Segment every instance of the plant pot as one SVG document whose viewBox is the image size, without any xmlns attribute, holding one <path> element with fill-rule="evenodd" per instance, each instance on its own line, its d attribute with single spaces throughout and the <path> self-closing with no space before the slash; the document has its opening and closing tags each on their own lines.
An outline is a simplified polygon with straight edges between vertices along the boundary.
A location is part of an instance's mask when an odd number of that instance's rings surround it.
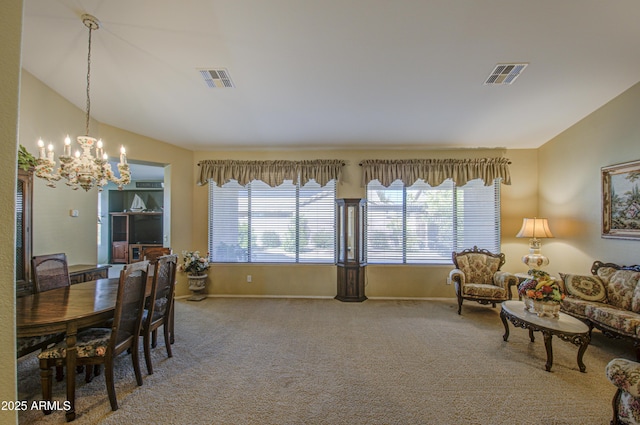
<svg viewBox="0 0 640 425">
<path fill-rule="evenodd" d="M 533 301 L 534 300 L 525 296 L 522 299 L 524 303 L 524 310 L 531 313 L 535 313 L 536 312 L 534 308 Z"/>
<path fill-rule="evenodd" d="M 540 317 L 547 317 L 558 318 L 560 310 L 560 303 L 553 301 L 543 301 L 533 300 L 533 308 L 536 314 Z"/>
<path fill-rule="evenodd" d="M 203 293 L 206 285 L 206 280 L 208 276 L 206 273 L 202 275 L 189 275 L 188 277 L 189 285 L 188 289 L 192 291 L 193 295 L 188 298 L 188 300 L 193 301 L 200 301 L 205 298 L 206 298 L 206 294 Z"/>
</svg>

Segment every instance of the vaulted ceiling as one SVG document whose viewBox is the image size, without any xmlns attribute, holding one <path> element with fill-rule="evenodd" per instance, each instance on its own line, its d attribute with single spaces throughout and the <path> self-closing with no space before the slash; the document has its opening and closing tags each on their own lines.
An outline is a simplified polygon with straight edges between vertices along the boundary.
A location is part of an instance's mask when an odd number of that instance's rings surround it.
<svg viewBox="0 0 640 425">
<path fill-rule="evenodd" d="M 25 0 L 22 67 L 81 109 L 85 109 L 88 33 L 80 18 L 84 12 L 98 17 L 102 27 L 92 34 L 91 83 L 91 114 L 101 122 L 193 150 L 289 148 L 475 148 L 479 147 L 536 148 L 640 81 L 640 1 L 634 0 L 116 0 Z M 498 63 L 524 63 L 528 65 L 512 85 L 483 85 Z M 227 71 L 234 88 L 209 88 L 199 70 L 223 68 Z"/>
</svg>

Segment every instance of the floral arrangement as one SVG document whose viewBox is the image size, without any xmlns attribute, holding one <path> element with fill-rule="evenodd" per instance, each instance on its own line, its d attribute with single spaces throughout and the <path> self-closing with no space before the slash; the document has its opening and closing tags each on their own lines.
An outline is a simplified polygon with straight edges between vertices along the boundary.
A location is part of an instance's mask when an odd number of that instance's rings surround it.
<svg viewBox="0 0 640 425">
<path fill-rule="evenodd" d="M 182 263 L 178 267 L 178 271 L 185 272 L 191 275 L 196 276 L 202 275 L 209 267 L 208 254 L 202 258 L 199 251 L 183 251 L 182 254 L 183 258 Z"/>
<path fill-rule="evenodd" d="M 550 301 L 560 303 L 565 296 L 560 290 L 558 283 L 551 278 L 549 274 L 541 270 L 532 269 L 527 273 L 532 276 L 521 283 L 518 288 L 518 292 L 521 297 L 525 297 L 539 301 Z"/>
</svg>

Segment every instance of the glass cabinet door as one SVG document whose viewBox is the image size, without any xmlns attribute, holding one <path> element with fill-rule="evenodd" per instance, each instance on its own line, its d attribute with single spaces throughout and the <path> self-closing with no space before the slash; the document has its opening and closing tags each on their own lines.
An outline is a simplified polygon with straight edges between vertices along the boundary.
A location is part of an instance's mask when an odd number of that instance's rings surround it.
<svg viewBox="0 0 640 425">
<path fill-rule="evenodd" d="M 362 263 L 365 257 L 363 225 L 364 221 L 363 214 L 366 201 L 359 199 L 337 199 L 337 221 L 336 225 L 337 235 L 337 262 L 343 264 L 347 263 L 352 264 L 357 264 Z"/>
<path fill-rule="evenodd" d="M 345 225 L 344 216 L 344 204 L 338 204 L 338 208 L 337 215 L 338 213 L 337 239 L 338 243 L 337 244 L 338 253 L 337 254 L 338 262 L 345 263 L 345 246 L 343 237 L 341 236 Z"/>
<path fill-rule="evenodd" d="M 347 220 L 346 237 L 347 261 L 351 262 L 355 261 L 356 242 L 356 229 L 355 225 L 356 217 L 356 210 L 354 205 L 348 205 L 347 208 Z"/>
</svg>

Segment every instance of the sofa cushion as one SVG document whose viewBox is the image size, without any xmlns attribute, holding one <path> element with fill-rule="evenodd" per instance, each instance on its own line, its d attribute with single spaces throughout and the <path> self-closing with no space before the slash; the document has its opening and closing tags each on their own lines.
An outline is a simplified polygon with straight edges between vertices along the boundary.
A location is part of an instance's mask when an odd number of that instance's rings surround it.
<svg viewBox="0 0 640 425">
<path fill-rule="evenodd" d="M 608 303 L 613 306 L 628 310 L 632 310 L 633 306 L 633 300 L 637 284 L 640 277 L 640 272 L 629 270 L 618 270 L 608 267 L 601 267 L 597 272 L 599 277 L 606 283 L 607 289 L 607 295 Z M 637 310 L 634 311 L 640 312 L 640 305 L 636 305 Z"/>
<path fill-rule="evenodd" d="M 609 328 L 614 329 L 619 333 L 632 337 L 638 337 L 638 332 L 640 329 L 640 315 L 629 311 L 601 304 L 592 304 L 585 307 L 585 312 L 588 319 L 596 323 L 602 324 Z"/>
<path fill-rule="evenodd" d="M 566 292 L 571 295 L 578 298 L 589 301 L 606 302 L 607 296 L 606 288 L 602 280 L 597 276 L 591 276 L 559 273 L 563 283 Z"/>
<path fill-rule="evenodd" d="M 592 302 L 571 296 L 566 296 L 561 302 L 561 308 L 563 312 L 573 315 L 580 318 L 587 318 L 586 309 L 587 305 L 592 305 Z"/>
<path fill-rule="evenodd" d="M 605 286 L 609 284 L 610 278 L 618 269 L 617 268 L 609 267 L 599 267 L 597 271 L 597 276 L 600 277 L 603 282 L 604 282 Z"/>
<path fill-rule="evenodd" d="M 640 279 L 639 281 L 635 288 L 632 300 L 632 305 L 631 310 L 637 313 L 640 313 Z"/>
</svg>

